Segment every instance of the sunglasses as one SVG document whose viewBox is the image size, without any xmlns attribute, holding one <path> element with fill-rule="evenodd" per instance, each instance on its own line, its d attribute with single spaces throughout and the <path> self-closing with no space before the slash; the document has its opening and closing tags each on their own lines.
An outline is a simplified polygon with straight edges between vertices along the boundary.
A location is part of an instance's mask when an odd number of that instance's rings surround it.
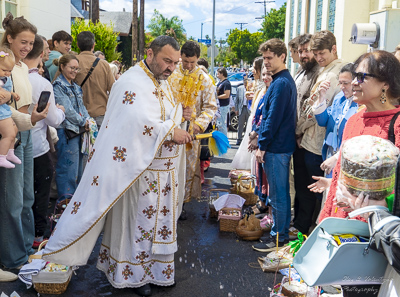
<svg viewBox="0 0 400 297">
<path fill-rule="evenodd" d="M 357 79 L 358 83 L 363 83 L 366 76 L 373 77 L 375 77 L 376 79 L 377 76 L 373 74 L 364 73 L 360 72 L 355 72 L 354 74 L 353 72 L 353 77 Z"/>
</svg>

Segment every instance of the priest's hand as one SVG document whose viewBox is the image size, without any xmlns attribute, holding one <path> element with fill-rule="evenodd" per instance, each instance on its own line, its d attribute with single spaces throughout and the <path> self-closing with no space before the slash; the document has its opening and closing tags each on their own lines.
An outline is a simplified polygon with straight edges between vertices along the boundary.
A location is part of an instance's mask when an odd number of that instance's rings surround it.
<svg viewBox="0 0 400 297">
<path fill-rule="evenodd" d="M 193 134 L 195 135 L 201 133 L 202 131 L 201 127 L 196 124 L 193 124 Z"/>
<path fill-rule="evenodd" d="M 191 119 L 192 111 L 193 111 L 191 107 L 183 107 L 183 115 L 182 115 L 185 120 L 188 121 Z"/>
<path fill-rule="evenodd" d="M 192 137 L 191 136 L 188 132 L 184 130 L 179 128 L 175 128 L 174 130 L 173 141 L 179 145 L 188 143 L 192 141 Z"/>
</svg>

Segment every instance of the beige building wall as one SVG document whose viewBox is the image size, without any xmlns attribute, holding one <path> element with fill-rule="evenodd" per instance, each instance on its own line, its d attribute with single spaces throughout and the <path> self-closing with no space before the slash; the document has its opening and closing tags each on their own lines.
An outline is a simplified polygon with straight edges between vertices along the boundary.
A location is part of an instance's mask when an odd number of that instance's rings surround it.
<svg viewBox="0 0 400 297">
<path fill-rule="evenodd" d="M 337 41 L 338 57 L 346 61 L 352 62 L 358 57 L 369 49 L 367 45 L 352 44 L 349 40 L 351 36 L 351 30 L 354 23 L 370 23 L 370 15 L 380 10 L 388 8 L 396 7 L 400 8 L 400 0 L 336 0 L 336 6 L 334 32 Z M 301 0 L 302 4 L 300 30 L 300 34 L 307 33 L 316 33 L 318 0 Z M 299 0 L 287 0 L 285 39 L 286 45 L 291 38 L 297 36 L 298 17 L 300 16 L 298 12 Z M 329 7 L 331 0 L 322 0 L 322 11 L 321 30 L 328 30 L 329 18 Z M 289 69 L 293 75 L 296 69 L 296 65 L 288 60 L 287 63 Z M 290 37 L 290 27 L 293 23 L 293 35 Z M 291 7 L 293 3 L 294 9 L 293 15 L 291 18 Z M 385 49 L 389 51 L 394 49 Z"/>
</svg>

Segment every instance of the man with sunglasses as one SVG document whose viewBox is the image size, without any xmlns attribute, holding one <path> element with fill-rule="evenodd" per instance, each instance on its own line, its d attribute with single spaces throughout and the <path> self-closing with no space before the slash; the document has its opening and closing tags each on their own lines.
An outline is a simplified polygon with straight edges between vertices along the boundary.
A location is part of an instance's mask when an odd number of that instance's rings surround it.
<svg viewBox="0 0 400 297">
<path fill-rule="evenodd" d="M 322 147 L 325 136 L 326 128 L 319 126 L 312 111 L 313 104 L 317 101 L 320 96 L 324 96 L 328 106 L 330 106 L 334 97 L 340 90 L 338 86 L 338 76 L 341 68 L 346 63 L 337 58 L 336 39 L 332 32 L 325 30 L 314 34 L 310 41 L 310 48 L 318 64 L 321 69 L 311 90 L 309 98 L 306 99 L 300 108 L 300 113 L 296 129 L 296 135 L 298 147 L 304 150 L 301 157 L 304 158 L 301 163 L 304 164 L 301 181 L 294 182 L 299 187 L 306 187 L 314 182 L 311 176 L 323 176 L 324 174 L 320 166 L 323 161 L 322 154 Z M 293 234 L 299 231 L 304 234 L 308 234 L 313 222 L 314 222 L 319 211 L 322 198 L 322 194 L 303 191 L 302 190 L 300 195 L 296 195 L 295 200 L 295 210 L 294 227 L 291 231 Z M 328 90 L 320 87 L 323 81 L 328 81 L 330 86 Z"/>
</svg>

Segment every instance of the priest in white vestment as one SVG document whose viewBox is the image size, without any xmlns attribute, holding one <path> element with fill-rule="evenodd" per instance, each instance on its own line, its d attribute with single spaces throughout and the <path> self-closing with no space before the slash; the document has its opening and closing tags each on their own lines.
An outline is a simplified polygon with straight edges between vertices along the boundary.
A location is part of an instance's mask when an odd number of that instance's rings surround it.
<svg viewBox="0 0 400 297">
<path fill-rule="evenodd" d="M 182 109 L 181 104 L 176 104 L 170 87 L 166 79 L 174 71 L 179 59 L 179 45 L 172 37 L 160 36 L 153 41 L 147 53 L 147 58 L 125 72 L 113 86 L 110 94 L 104 121 L 93 150 L 78 188 L 56 227 L 43 253 L 44 260 L 66 265 L 85 265 L 100 233 L 105 228 L 97 264 L 97 268 L 103 271 L 111 284 L 117 288 L 137 288 L 137 292 L 145 297 L 151 295 L 150 285 L 169 286 L 174 284 L 174 254 L 177 250 L 177 222 L 183 198 L 179 199 L 178 192 L 184 192 L 185 156 L 185 144 L 191 141 L 191 136 L 184 130 L 180 129 L 182 121 L 190 118 L 191 109 Z"/>
</svg>

